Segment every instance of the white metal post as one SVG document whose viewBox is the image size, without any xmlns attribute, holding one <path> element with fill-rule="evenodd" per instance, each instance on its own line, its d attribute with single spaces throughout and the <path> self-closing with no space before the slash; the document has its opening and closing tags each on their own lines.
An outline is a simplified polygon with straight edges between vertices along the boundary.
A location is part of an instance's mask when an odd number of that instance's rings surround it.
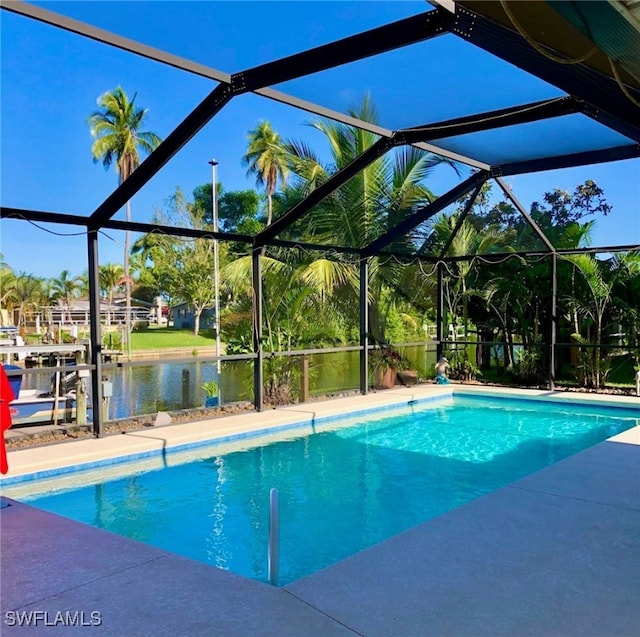
<svg viewBox="0 0 640 637">
<path fill-rule="evenodd" d="M 217 358 L 216 365 L 218 379 L 218 404 L 222 405 L 221 386 L 221 362 L 219 358 L 221 350 L 220 327 L 220 321 L 219 316 L 220 312 L 219 299 L 219 268 L 218 239 L 214 238 L 213 242 L 214 250 L 214 284 L 215 306 L 216 351 Z M 214 232 L 218 232 L 217 186 L 216 171 L 219 162 L 214 159 L 208 162 L 212 167 L 212 205 L 213 227 Z"/>
<path fill-rule="evenodd" d="M 280 530 L 279 507 L 279 493 L 277 488 L 270 489 L 270 504 L 268 548 L 268 578 L 271 585 L 277 586 L 279 573 L 279 542 Z"/>
</svg>

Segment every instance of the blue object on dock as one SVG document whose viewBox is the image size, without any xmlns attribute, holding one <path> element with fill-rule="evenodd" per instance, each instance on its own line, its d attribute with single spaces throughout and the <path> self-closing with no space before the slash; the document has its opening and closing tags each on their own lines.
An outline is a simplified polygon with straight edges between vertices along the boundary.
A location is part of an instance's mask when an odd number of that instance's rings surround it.
<svg viewBox="0 0 640 637">
<path fill-rule="evenodd" d="M 8 376 L 9 383 L 15 398 L 16 400 L 19 396 L 23 376 Z M 8 364 L 3 365 L 6 372 L 17 370 L 23 370 L 20 366 Z"/>
</svg>

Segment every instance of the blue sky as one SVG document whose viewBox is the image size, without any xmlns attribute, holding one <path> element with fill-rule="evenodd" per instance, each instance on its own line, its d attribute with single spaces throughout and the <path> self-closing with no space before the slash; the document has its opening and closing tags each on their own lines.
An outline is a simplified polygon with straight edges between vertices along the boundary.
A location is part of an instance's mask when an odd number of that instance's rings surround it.
<svg viewBox="0 0 640 637">
<path fill-rule="evenodd" d="M 100 94 L 119 85 L 142 106 L 149 109 L 147 127 L 164 137 L 215 87 L 215 83 L 153 62 L 2 10 L 0 14 L 1 64 L 1 202 L 7 206 L 88 216 L 117 186 L 116 174 L 93 163 L 90 152 L 91 138 L 86 121 Z M 227 72 L 235 72 L 425 10 L 424 1 L 402 2 L 46 2 L 38 5 Z M 450 35 L 441 38 L 287 83 L 276 88 L 345 113 L 369 93 L 380 112 L 380 123 L 391 130 L 559 95 L 559 91 Z M 326 157 L 322 136 L 305 125 L 313 116 L 258 96 L 246 95 L 234 99 L 132 199 L 132 219 L 146 222 L 178 185 L 187 193 L 211 179 L 210 158 L 219 160 L 218 177 L 228 191 L 254 186 L 240 162 L 246 148 L 246 133 L 264 118 L 285 138 L 304 139 Z M 508 182 L 526 207 L 555 186 L 571 190 L 586 179 L 595 179 L 614 209 L 610 216 L 598 221 L 593 236 L 593 245 L 640 244 L 640 162 L 636 160 L 508 178 Z M 86 270 L 86 241 L 81 228 L 47 225 L 41 229 L 23 221 L 1 220 L 0 249 L 6 262 L 15 270 L 45 277 L 57 277 L 64 268 L 76 275 Z M 518 151 L 523 139 L 542 150 L 552 150 L 558 139 L 554 127 L 532 125 L 525 136 L 502 137 L 492 150 L 498 158 Z M 613 137 L 579 116 L 573 116 L 571 149 L 601 136 L 604 144 Z M 99 245 L 100 263 L 121 262 L 124 234 L 107 230 Z M 438 170 L 428 184 L 435 193 L 442 193 L 459 180 L 451 170 Z"/>
</svg>

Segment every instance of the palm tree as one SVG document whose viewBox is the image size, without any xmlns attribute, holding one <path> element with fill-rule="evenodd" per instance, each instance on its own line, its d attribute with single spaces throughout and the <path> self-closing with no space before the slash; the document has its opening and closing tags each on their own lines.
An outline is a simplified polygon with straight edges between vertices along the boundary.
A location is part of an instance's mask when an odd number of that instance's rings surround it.
<svg viewBox="0 0 640 637">
<path fill-rule="evenodd" d="M 323 201 L 316 207 L 317 213 L 309 215 L 300 223 L 299 232 L 315 242 L 352 246 L 365 246 L 411 214 L 414 207 L 431 201 L 435 198 L 424 182 L 434 167 L 443 162 L 451 164 L 449 160 L 408 146 L 378 158 Z M 310 148 L 305 143 L 291 142 L 285 146 L 290 155 L 290 164 L 297 177 L 296 186 L 302 197 L 353 161 L 375 143 L 379 137 L 369 131 L 326 120 L 317 120 L 309 123 L 326 137 L 332 158 L 332 164 L 324 167 Z M 400 289 L 402 280 L 408 280 L 401 268 L 373 259 L 370 268 L 370 330 L 375 341 L 385 341 L 385 317 L 398 299 L 410 297 L 410 291 Z M 353 117 L 374 124 L 380 123 L 377 112 L 369 97 L 365 96 L 361 104 L 347 113 Z M 401 250 L 404 244 L 413 248 L 414 237 L 409 236 L 396 241 L 391 248 Z M 342 281 L 358 281 L 357 271 L 352 276 L 335 278 Z M 394 294 L 384 294 L 382 289 L 391 289 Z"/>
<path fill-rule="evenodd" d="M 161 138 L 155 133 L 141 130 L 148 110 L 135 107 L 136 93 L 130 101 L 122 88 L 118 87 L 101 95 L 96 102 L 100 108 L 89 117 L 88 122 L 94 141 L 91 147 L 94 163 L 101 161 L 106 170 L 114 163 L 120 183 L 124 182 L 140 164 L 140 153 L 149 154 L 162 142 Z M 126 318 L 127 334 L 130 330 L 131 316 L 131 280 L 129 272 L 129 253 L 130 233 L 128 229 L 125 234 L 124 259 L 124 278 L 126 289 Z M 131 220 L 130 200 L 126 205 L 126 222 Z"/>
<path fill-rule="evenodd" d="M 636 365 L 640 365 L 640 252 L 634 251 L 626 253 L 616 254 L 612 260 L 612 273 L 615 281 L 613 292 L 616 317 L 622 327 L 622 331 L 626 334 L 626 341 L 634 358 Z"/>
<path fill-rule="evenodd" d="M 0 253 L 0 307 L 7 306 L 5 309 L 9 309 L 9 305 L 11 302 L 16 286 L 16 276 L 12 269 L 3 259 L 2 255 Z M 0 325 L 2 325 L 2 317 L 0 314 Z"/>
<path fill-rule="evenodd" d="M 490 226 L 479 232 L 469 218 L 465 218 L 459 226 L 461 210 L 451 214 L 441 214 L 433 221 L 432 234 L 428 242 L 440 252 L 448 243 L 448 247 L 444 256 L 448 257 L 481 255 L 495 251 L 499 247 L 504 248 L 508 238 L 508 234 Z M 455 320 L 459 315 L 459 307 L 462 306 L 462 324 L 464 332 L 463 339 L 465 343 L 469 342 L 470 319 L 469 314 L 469 302 L 472 297 L 484 294 L 474 288 L 477 277 L 477 267 L 474 261 L 470 259 L 450 262 L 446 268 L 448 275 L 445 279 L 443 292 L 447 307 L 447 315 Z M 497 311 L 500 306 L 493 298 L 497 289 L 496 285 L 489 295 L 483 297 L 492 310 Z M 469 348 L 466 344 L 462 350 L 463 361 L 468 361 Z M 511 346 L 505 349 L 505 356 L 511 361 Z M 501 313 L 497 313 L 502 325 L 506 325 L 506 318 L 504 321 Z M 505 330 L 505 340 L 510 338 L 509 330 Z M 451 239 L 452 233 L 457 229 L 455 236 Z"/>
<path fill-rule="evenodd" d="M 602 264 L 590 254 L 579 254 L 564 257 L 565 260 L 573 264 L 582 277 L 585 288 L 578 293 L 575 298 L 568 298 L 569 303 L 573 305 L 579 314 L 593 320 L 595 328 L 595 340 L 592 359 L 593 371 L 591 381 L 597 390 L 600 386 L 602 381 L 601 372 L 602 363 L 601 352 L 605 312 L 611 300 L 614 280 L 607 276 Z M 577 340 L 581 340 L 579 333 Z"/>
<path fill-rule="evenodd" d="M 15 280 L 15 286 L 13 294 L 14 299 L 19 311 L 17 324 L 19 328 L 26 329 L 26 322 L 27 314 L 38 307 L 42 297 L 42 280 L 32 275 L 20 272 Z"/>
<path fill-rule="evenodd" d="M 62 299 L 67 310 L 69 321 L 72 321 L 70 308 L 72 299 L 76 296 L 77 291 L 79 287 L 79 282 L 78 278 L 71 278 L 69 270 L 66 269 L 61 272 L 59 277 L 50 280 L 53 299 Z"/>
<path fill-rule="evenodd" d="M 273 130 L 269 122 L 262 120 L 257 126 L 248 133 L 249 144 L 245 155 L 242 160 L 244 166 L 248 166 L 247 176 L 255 174 L 257 185 L 265 187 L 267 199 L 267 225 L 271 225 L 273 213 L 273 203 L 272 199 L 277 187 L 278 181 L 286 185 L 289 173 L 288 154 L 278 133 Z"/>
<path fill-rule="evenodd" d="M 113 298 L 115 290 L 120 287 L 124 272 L 122 266 L 117 264 L 108 263 L 99 267 L 99 279 L 101 291 L 105 292 L 108 300 L 108 306 L 106 318 L 106 325 L 111 325 L 111 310 L 113 303 Z"/>
</svg>

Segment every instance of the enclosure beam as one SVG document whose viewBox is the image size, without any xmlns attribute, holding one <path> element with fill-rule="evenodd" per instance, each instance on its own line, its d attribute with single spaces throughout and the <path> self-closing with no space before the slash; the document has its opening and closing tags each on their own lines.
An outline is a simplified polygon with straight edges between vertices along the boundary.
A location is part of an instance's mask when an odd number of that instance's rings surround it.
<svg viewBox="0 0 640 637">
<path fill-rule="evenodd" d="M 455 35 L 553 85 L 607 114 L 606 126 L 640 143 L 640 122 L 636 105 L 624 95 L 614 79 L 589 67 L 584 63 L 568 64 L 561 64 L 533 49 L 523 36 L 514 29 L 502 25 L 456 3 L 455 26 L 452 31 Z M 629 87 L 630 93 L 640 100 L 640 92 Z"/>
<path fill-rule="evenodd" d="M 253 91 L 258 95 L 331 120 L 362 130 L 370 132 L 380 137 L 392 138 L 395 133 L 389 129 L 380 126 L 323 106 L 268 88 Z M 445 157 L 453 161 L 463 163 L 473 168 L 489 170 L 491 165 L 451 150 L 426 142 L 418 142 L 411 145 L 419 149 Z"/>
<path fill-rule="evenodd" d="M 227 84 L 231 83 L 231 74 L 216 69 L 121 36 L 117 34 L 42 8 L 23 2 L 3 2 L 2 8 L 114 47 L 195 75 Z M 392 137 L 392 132 L 379 126 L 268 87 L 254 89 L 254 93 L 268 99 L 282 103 L 307 112 L 371 132 L 382 137 Z M 489 169 L 489 165 L 458 153 L 426 143 L 417 143 L 415 146 L 428 152 L 436 153 L 455 161 L 461 162 L 476 168 Z M 431 25 L 434 36 L 440 32 L 434 21 Z M 444 20 L 446 16 L 440 15 L 438 19 Z"/>
<path fill-rule="evenodd" d="M 571 97 L 560 97 L 477 114 L 409 128 L 398 131 L 397 136 L 405 144 L 424 142 L 511 126 L 572 114 L 580 111 L 581 107 L 577 100 Z"/>
<path fill-rule="evenodd" d="M 250 91 L 284 82 L 293 78 L 307 75 L 383 53 L 426 40 L 449 31 L 453 24 L 453 16 L 445 11 L 437 9 L 419 14 L 363 32 L 271 62 L 255 67 L 232 76 L 242 78 L 242 86 Z"/>
<path fill-rule="evenodd" d="M 636 158 L 640 157 L 640 144 L 630 144 L 598 150 L 580 152 L 504 164 L 491 167 L 491 175 L 495 177 L 524 174 L 597 164 Z"/>
<path fill-rule="evenodd" d="M 549 388 L 552 392 L 555 388 L 556 364 L 557 321 L 557 253 L 551 254 L 551 296 L 550 319 L 549 352 Z"/>
<path fill-rule="evenodd" d="M 137 222 L 130 222 L 113 219 L 109 219 L 100 224 L 100 229 L 129 230 L 134 232 L 160 234 L 171 236 L 211 239 L 216 239 L 221 241 L 240 242 L 251 244 L 254 236 L 235 233 L 217 232 L 192 228 Z M 0 218 L 9 218 L 40 222 L 78 226 L 88 228 L 95 227 L 89 217 L 62 213 L 21 209 L 10 207 L 0 207 Z"/>
<path fill-rule="evenodd" d="M 89 304 L 90 337 L 91 341 L 90 362 L 93 367 L 91 374 L 93 424 L 94 435 L 101 438 L 104 434 L 104 416 L 102 407 L 103 399 L 102 376 L 102 351 L 100 328 L 100 292 L 98 246 L 98 230 L 89 230 L 87 234 L 88 260 Z"/>
<path fill-rule="evenodd" d="M 9 219 L 15 219 L 40 222 L 88 227 L 89 223 L 88 217 L 55 212 L 39 211 L 3 206 L 0 209 L 0 218 Z"/>
<path fill-rule="evenodd" d="M 545 245 L 549 250 L 551 252 L 555 252 L 555 247 L 544 233 L 529 214 L 524 207 L 512 192 L 508 186 L 500 177 L 496 177 L 495 180 L 503 191 L 509 200 L 510 199 L 513 204 Z"/>
<path fill-rule="evenodd" d="M 360 343 L 361 347 L 360 354 L 360 391 L 362 395 L 367 394 L 368 390 L 368 355 L 369 337 L 368 326 L 369 314 L 368 295 L 369 291 L 368 284 L 368 259 L 365 258 L 360 261 L 360 280 L 359 284 L 360 300 Z"/>
<path fill-rule="evenodd" d="M 262 411 L 264 404 L 263 377 L 263 356 L 262 343 L 263 333 L 262 329 L 263 321 L 263 315 L 262 304 L 263 300 L 262 291 L 261 260 L 261 249 L 255 249 L 252 253 L 252 276 L 253 298 L 253 346 L 256 357 L 254 360 L 254 403 L 256 411 Z"/>
<path fill-rule="evenodd" d="M 291 249 L 313 251 L 319 251 L 326 254 L 331 252 L 343 254 L 359 255 L 362 249 L 343 246 L 339 246 L 334 244 L 317 244 L 304 241 L 292 241 L 276 239 L 271 239 L 268 245 L 270 247 L 281 247 Z"/>
<path fill-rule="evenodd" d="M 89 24 L 26 2 L 2 2 L 2 8 L 9 11 L 91 39 L 166 65 L 217 81 L 229 83 L 231 75 L 199 63 L 177 56 L 157 48 L 149 46 L 114 33 Z"/>
<path fill-rule="evenodd" d="M 234 96 L 232 88 L 229 84 L 220 84 L 191 111 L 187 116 L 166 138 L 133 172 L 92 214 L 90 218 L 91 222 L 94 226 L 100 227 L 104 221 L 112 217 L 153 177 L 160 171 L 162 167 L 218 113 Z"/>
<path fill-rule="evenodd" d="M 541 257 L 551 254 L 549 250 L 538 250 L 507 252 L 454 256 L 445 257 L 444 261 L 451 263 L 480 260 L 486 263 L 502 262 L 510 258 L 520 258 Z M 586 254 L 600 254 L 615 253 L 636 252 L 640 250 L 640 244 L 633 245 L 603 246 L 568 249 L 558 249 L 554 252 L 559 255 Z M 441 261 L 439 257 L 428 255 L 397 253 L 389 251 L 380 251 L 371 256 L 394 257 L 398 262 L 409 263 L 417 260 L 423 262 L 435 264 Z"/>
<path fill-rule="evenodd" d="M 352 161 L 308 194 L 305 198 L 276 220 L 269 226 L 256 235 L 255 245 L 262 246 L 271 242 L 279 233 L 288 228 L 303 216 L 322 200 L 391 149 L 394 144 L 392 139 L 383 138 L 378 140 Z"/>
<path fill-rule="evenodd" d="M 371 256 L 397 239 L 406 235 L 417 226 L 426 221 L 465 195 L 472 189 L 478 185 L 483 183 L 490 175 L 485 171 L 478 171 L 468 178 L 430 204 L 420 208 L 413 214 L 405 219 L 397 225 L 364 248 L 363 253 L 366 256 Z"/>
<path fill-rule="evenodd" d="M 444 258 L 451 246 L 456 236 L 463 224 L 482 189 L 486 181 L 482 181 L 477 186 L 459 217 L 455 226 L 440 254 L 440 259 Z"/>
<path fill-rule="evenodd" d="M 437 349 L 436 356 L 438 361 L 443 356 L 444 350 L 443 342 L 444 330 L 444 293 L 443 278 L 444 262 L 437 262 L 437 291 L 436 314 L 436 327 Z"/>
</svg>

